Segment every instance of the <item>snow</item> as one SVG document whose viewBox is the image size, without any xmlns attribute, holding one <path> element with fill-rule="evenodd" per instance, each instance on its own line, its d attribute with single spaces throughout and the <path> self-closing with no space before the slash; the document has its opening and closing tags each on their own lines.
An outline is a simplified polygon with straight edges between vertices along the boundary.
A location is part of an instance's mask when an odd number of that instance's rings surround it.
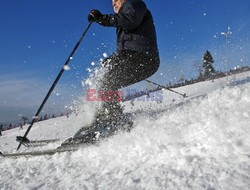
<svg viewBox="0 0 250 190">
<path fill-rule="evenodd" d="M 63 68 L 65 71 L 69 71 L 70 70 L 70 66 L 68 65 L 64 65 Z"/>
<path fill-rule="evenodd" d="M 129 102 L 124 103 L 126 112 L 134 112 L 134 128 L 129 134 L 128 132 L 116 135 L 94 146 L 84 147 L 73 153 L 62 153 L 51 156 L 43 156 L 27 158 L 23 157 L 18 159 L 6 158 L 0 158 L 0 189 L 151 189 L 250 189 L 250 184 L 250 71 L 218 80 L 203 82 L 175 89 L 176 91 L 187 94 L 189 98 L 184 98 L 163 89 L 163 99 L 160 103 L 155 101 L 133 101 L 134 106 Z M 46 139 L 59 138 L 62 140 L 42 148 L 44 149 L 56 147 L 64 140 L 71 136 L 83 126 L 87 126 L 93 119 L 95 108 L 91 102 L 84 103 L 82 98 L 82 103 L 78 105 L 78 114 L 72 114 L 69 118 L 63 117 L 52 119 L 35 124 L 28 137 L 34 139 Z M 9 131 L 4 131 L 0 141 L 0 149 L 4 152 L 14 152 L 18 144 L 15 140 L 16 135 L 23 135 L 27 127 L 23 130 L 14 129 Z M 29 149 L 21 147 L 22 152 Z"/>
<path fill-rule="evenodd" d="M 108 57 L 108 54 L 107 53 L 103 53 L 103 57 L 106 58 Z"/>
</svg>

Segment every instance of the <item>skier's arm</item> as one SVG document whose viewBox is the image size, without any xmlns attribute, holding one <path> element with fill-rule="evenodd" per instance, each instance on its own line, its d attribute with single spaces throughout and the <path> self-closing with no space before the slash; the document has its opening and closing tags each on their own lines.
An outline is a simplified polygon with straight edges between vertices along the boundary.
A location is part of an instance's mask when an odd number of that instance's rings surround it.
<svg viewBox="0 0 250 190">
<path fill-rule="evenodd" d="M 96 22 L 100 24 L 100 25 L 107 26 L 115 26 L 114 23 L 114 19 L 113 15 L 102 14 L 99 10 L 94 9 L 92 10 L 91 10 L 88 16 L 88 21 L 91 22 Z"/>
<path fill-rule="evenodd" d="M 145 4 L 141 2 L 137 3 L 132 3 L 128 2 L 128 3 L 125 2 L 119 13 L 113 15 L 113 18 L 111 19 L 113 26 L 125 29 L 126 30 L 132 30 L 138 27 L 142 22 L 144 17 L 147 12 L 147 9 Z"/>
<path fill-rule="evenodd" d="M 117 27 L 122 28 L 126 30 L 131 30 L 137 27 L 142 23 L 144 16 L 147 12 L 147 8 L 145 4 L 142 2 L 132 3 L 128 1 L 124 3 L 124 4 L 119 12 L 120 13 L 115 14 L 107 15 L 109 14 L 102 15 L 101 13 L 95 14 L 96 19 L 94 21 L 100 24 L 101 25 L 111 27 Z"/>
<path fill-rule="evenodd" d="M 131 30 L 137 27 L 142 23 L 144 16 L 147 12 L 147 9 L 145 4 L 140 2 L 141 3 L 132 3 L 128 2 L 128 3 L 125 2 L 119 13 L 111 15 L 103 15 L 102 20 L 101 18 L 99 24 L 104 25 L 102 26 L 117 27 L 122 28 L 126 30 Z"/>
</svg>

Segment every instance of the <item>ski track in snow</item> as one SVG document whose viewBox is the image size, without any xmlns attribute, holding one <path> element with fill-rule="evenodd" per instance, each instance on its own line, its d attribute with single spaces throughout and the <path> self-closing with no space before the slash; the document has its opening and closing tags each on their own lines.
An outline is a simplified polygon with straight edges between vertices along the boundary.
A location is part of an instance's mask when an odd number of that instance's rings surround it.
<svg viewBox="0 0 250 190">
<path fill-rule="evenodd" d="M 16 159 L 8 158 L 0 158 L 0 189 L 151 189 L 250 189 L 250 184 L 250 72 L 213 81 L 209 81 L 183 87 L 175 90 L 189 94 L 188 98 L 184 99 L 164 90 L 164 98 L 163 103 L 134 101 L 134 107 L 129 102 L 125 102 L 125 111 L 136 113 L 134 121 L 135 127 L 131 132 L 116 135 L 94 146 L 86 147 L 72 153 L 62 153 L 51 156 L 42 156 L 28 158 L 24 157 Z M 29 137 L 35 139 L 62 138 L 62 141 L 72 135 L 83 125 L 91 122 L 94 112 L 91 106 L 86 105 L 81 107 L 81 113 L 75 116 L 57 118 L 37 123 L 31 131 Z M 16 147 L 15 136 L 24 134 L 24 130 L 13 129 L 9 131 L 5 131 L 0 139 L 0 149 L 6 152 L 13 152 Z M 44 149 L 56 147 L 60 142 L 43 147 Z M 21 150 L 29 150 L 23 146 Z"/>
</svg>

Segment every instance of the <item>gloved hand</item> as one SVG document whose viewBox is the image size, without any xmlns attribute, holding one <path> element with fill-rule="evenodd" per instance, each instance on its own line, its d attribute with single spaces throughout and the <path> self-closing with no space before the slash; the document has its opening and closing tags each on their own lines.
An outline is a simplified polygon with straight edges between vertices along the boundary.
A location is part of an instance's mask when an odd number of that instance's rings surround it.
<svg viewBox="0 0 250 190">
<path fill-rule="evenodd" d="M 98 10 L 92 9 L 94 10 L 91 10 L 88 16 L 88 21 L 91 22 L 99 22 L 103 16 L 101 12 Z"/>
</svg>

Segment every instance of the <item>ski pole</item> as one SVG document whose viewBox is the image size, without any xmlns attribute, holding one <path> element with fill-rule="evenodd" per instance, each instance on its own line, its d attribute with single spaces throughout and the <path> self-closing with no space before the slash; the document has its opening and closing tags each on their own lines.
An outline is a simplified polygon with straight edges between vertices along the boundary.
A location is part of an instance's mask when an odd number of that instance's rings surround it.
<svg viewBox="0 0 250 190">
<path fill-rule="evenodd" d="M 186 93 L 183 94 L 173 90 L 169 88 L 158 84 L 149 80 L 145 79 L 146 82 L 153 84 L 165 89 L 177 94 L 178 94 L 185 98 L 187 97 Z"/>
<path fill-rule="evenodd" d="M 92 23 L 93 22 L 89 22 L 88 26 L 87 27 L 82 34 L 79 40 L 70 54 L 62 68 L 54 82 L 51 87 L 43 101 L 38 110 L 36 113 L 36 115 L 34 116 L 32 121 L 21 140 L 17 148 L 17 152 L 19 150 L 22 144 L 25 140 L 28 134 L 36 120 L 37 120 L 38 116 L 43 108 L 49 97 L 53 91 L 59 80 L 64 72 L 65 68 L 65 66 L 67 66 L 72 58 L 78 47 L 88 31 Z"/>
</svg>

